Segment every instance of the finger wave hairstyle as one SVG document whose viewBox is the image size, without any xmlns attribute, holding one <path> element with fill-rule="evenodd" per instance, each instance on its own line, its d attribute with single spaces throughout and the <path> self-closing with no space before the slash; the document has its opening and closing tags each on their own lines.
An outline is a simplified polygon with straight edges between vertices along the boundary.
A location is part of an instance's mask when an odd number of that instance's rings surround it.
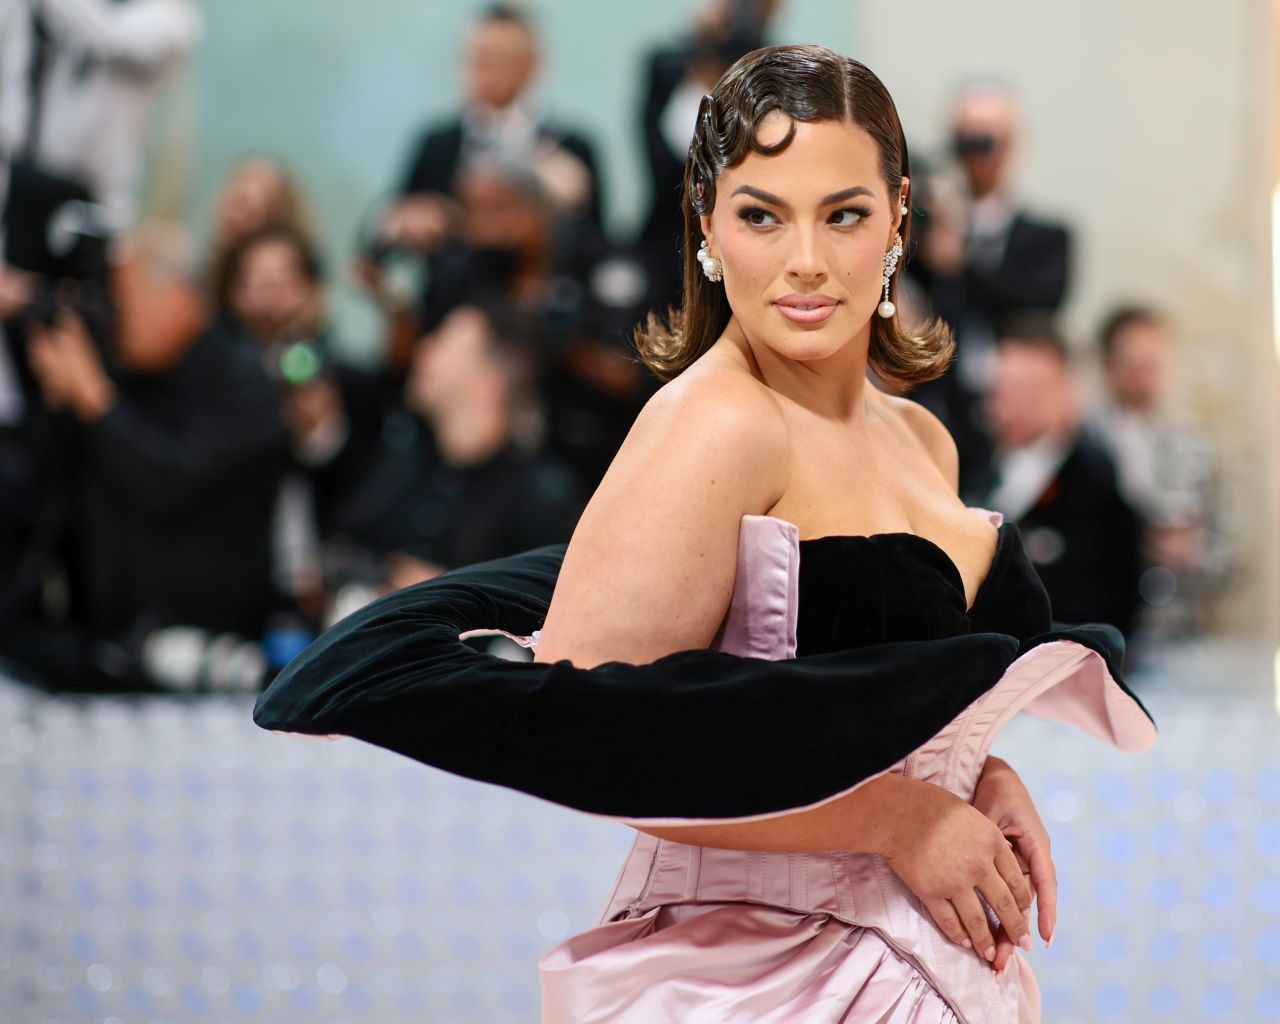
<svg viewBox="0 0 1280 1024">
<path fill-rule="evenodd" d="M 685 166 L 682 197 L 684 220 L 683 260 L 684 300 L 682 309 L 668 309 L 665 319 L 651 312 L 633 339 L 642 359 L 661 380 L 670 380 L 687 368 L 721 336 L 732 314 L 722 285 L 707 280 L 694 256 L 702 239 L 699 215 L 710 214 L 716 203 L 716 182 L 723 170 L 740 164 L 750 152 L 772 155 L 783 151 L 794 139 L 796 121 L 833 120 L 857 125 L 868 132 L 879 150 L 881 175 L 890 197 L 896 197 L 909 168 L 907 147 L 895 105 L 883 83 L 863 64 L 819 45 L 765 47 L 737 59 L 702 102 Z M 945 323 L 934 319 L 911 331 L 900 318 L 872 316 L 868 363 L 878 375 L 906 386 L 941 377 L 954 353 L 954 337 Z M 786 136 L 770 147 L 758 141 L 759 123 L 773 111 L 780 111 L 794 122 Z M 911 203 L 900 228 L 906 250 L 910 241 Z M 890 298 L 895 299 L 902 267 L 891 279 Z"/>
</svg>

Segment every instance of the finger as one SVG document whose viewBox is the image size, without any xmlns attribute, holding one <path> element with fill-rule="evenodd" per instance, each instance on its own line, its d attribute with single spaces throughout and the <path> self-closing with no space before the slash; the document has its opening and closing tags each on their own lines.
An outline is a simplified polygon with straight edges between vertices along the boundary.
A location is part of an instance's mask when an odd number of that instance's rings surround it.
<svg viewBox="0 0 1280 1024">
<path fill-rule="evenodd" d="M 984 959 L 989 962 L 993 961 L 995 954 L 995 946 L 987 916 L 976 890 L 972 890 L 966 893 L 959 893 L 951 899 L 954 909 L 973 944 L 972 948 Z"/>
<path fill-rule="evenodd" d="M 47 332 L 41 331 L 32 334 L 27 346 L 28 361 L 33 371 L 39 374 L 50 365 L 54 355 Z"/>
<path fill-rule="evenodd" d="M 996 946 L 996 954 L 991 966 L 997 975 L 1003 974 L 1012 958 L 1015 947 L 1004 929 L 1000 927 L 995 934 Z"/>
<path fill-rule="evenodd" d="M 1011 893 L 1020 911 L 1026 911 L 1032 904 L 1032 890 L 1027 884 L 1026 879 L 1011 846 L 1005 844 L 997 853 L 995 860 L 995 868 Z"/>
<path fill-rule="evenodd" d="M 1029 925 L 1011 889 L 997 871 L 993 870 L 980 882 L 979 889 L 982 897 L 995 913 L 1008 936 L 1017 945 L 1029 950 L 1031 945 Z"/>
<path fill-rule="evenodd" d="M 1051 940 L 1056 924 L 1056 909 L 1058 889 L 1055 866 L 1046 843 L 1033 836 L 1024 836 L 1020 841 L 1021 851 L 1027 862 L 1032 886 L 1035 891 L 1038 910 L 1038 932 L 1047 943 Z"/>
<path fill-rule="evenodd" d="M 953 906 L 949 901 L 943 899 L 924 901 L 925 906 L 944 935 L 951 941 L 966 948 L 972 948 L 972 943 Z"/>
</svg>

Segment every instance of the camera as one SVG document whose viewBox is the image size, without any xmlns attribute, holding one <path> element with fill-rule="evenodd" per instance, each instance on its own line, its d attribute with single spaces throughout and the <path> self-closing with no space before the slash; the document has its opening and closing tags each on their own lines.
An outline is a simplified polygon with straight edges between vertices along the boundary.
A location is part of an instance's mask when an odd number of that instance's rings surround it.
<svg viewBox="0 0 1280 1024">
<path fill-rule="evenodd" d="M 994 135 L 987 133 L 959 133 L 953 139 L 953 152 L 959 158 L 991 155 L 996 150 L 997 140 Z"/>
<path fill-rule="evenodd" d="M 327 367 L 323 350 L 315 339 L 304 338 L 296 340 L 276 342 L 268 347 L 265 354 L 265 363 L 269 376 L 278 384 L 287 388 L 304 387 L 320 379 Z"/>
<path fill-rule="evenodd" d="M 1 218 L 5 234 L 4 263 L 36 276 L 35 292 L 21 318 L 25 327 L 51 325 L 63 310 L 79 314 L 92 327 L 100 327 L 109 321 L 111 307 L 107 285 L 107 249 L 112 236 L 107 210 L 93 202 L 86 187 L 75 181 L 45 172 L 28 163 L 18 162 L 9 165 L 9 192 Z"/>
</svg>

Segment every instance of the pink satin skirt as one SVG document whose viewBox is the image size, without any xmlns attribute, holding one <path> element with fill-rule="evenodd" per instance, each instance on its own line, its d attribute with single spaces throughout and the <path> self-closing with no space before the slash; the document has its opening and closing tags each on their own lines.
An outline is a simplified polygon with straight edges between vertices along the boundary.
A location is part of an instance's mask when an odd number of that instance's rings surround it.
<svg viewBox="0 0 1280 1024">
<path fill-rule="evenodd" d="M 591 1022 L 805 1022 L 809 1024 L 964 1024 L 928 980 L 874 931 L 819 913 L 800 913 L 773 906 L 743 903 L 697 903 L 659 906 L 636 916 L 610 922 L 568 940 L 542 959 L 542 1024 L 587 1024 Z M 1039 995 L 1030 971 L 1021 972 L 1018 1021 L 1038 1021 Z"/>
</svg>

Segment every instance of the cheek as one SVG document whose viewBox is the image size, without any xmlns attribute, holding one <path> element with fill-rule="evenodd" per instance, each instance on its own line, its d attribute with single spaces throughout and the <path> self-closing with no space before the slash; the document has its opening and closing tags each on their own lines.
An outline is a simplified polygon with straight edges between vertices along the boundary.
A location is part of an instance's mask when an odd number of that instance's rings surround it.
<svg viewBox="0 0 1280 1024">
<path fill-rule="evenodd" d="M 877 238 L 870 237 L 868 232 L 868 237 L 851 243 L 841 250 L 839 268 L 841 280 L 851 294 L 861 296 L 879 296 L 883 288 L 884 252 Z"/>
<path fill-rule="evenodd" d="M 783 261 L 783 250 L 773 237 L 751 235 L 739 225 L 735 224 L 725 229 L 717 235 L 719 254 L 725 269 L 725 280 L 735 292 L 755 289 L 781 275 Z"/>
</svg>

